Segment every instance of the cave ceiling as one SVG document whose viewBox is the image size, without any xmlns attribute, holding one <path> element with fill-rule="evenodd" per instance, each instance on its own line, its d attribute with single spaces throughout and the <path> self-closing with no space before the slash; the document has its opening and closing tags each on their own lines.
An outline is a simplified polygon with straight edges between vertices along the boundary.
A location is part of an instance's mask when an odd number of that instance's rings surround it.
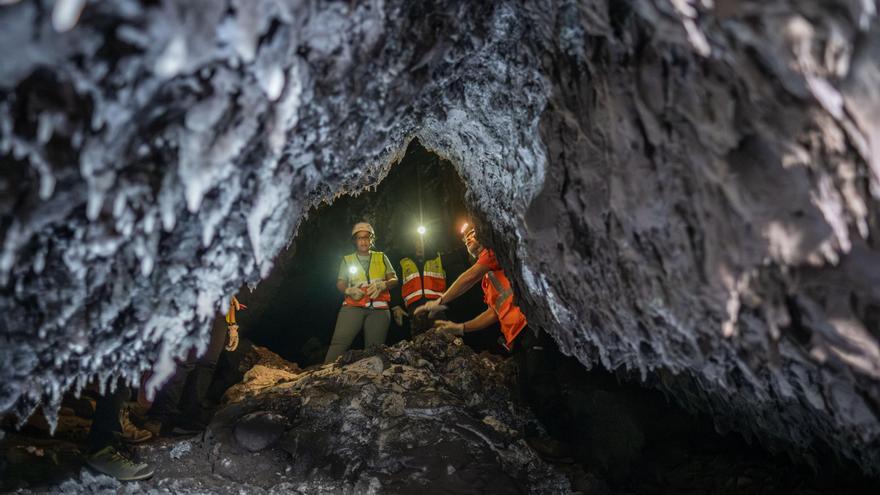
<svg viewBox="0 0 880 495">
<path fill-rule="evenodd" d="M 0 309 L 0 410 L 27 417 L 40 402 L 51 419 L 62 394 L 98 376 L 103 382 L 120 373 L 132 382 L 155 363 L 156 382 L 171 371 L 174 358 L 203 343 L 211 320 L 231 293 L 266 276 L 311 207 L 344 194 L 364 192 L 382 180 L 413 138 L 455 166 L 467 189 L 466 202 L 507 270 L 532 324 L 549 329 L 561 347 L 588 367 L 598 364 L 642 378 L 689 407 L 712 414 L 718 427 L 756 437 L 769 446 L 804 453 L 821 444 L 876 475 L 880 465 L 880 248 L 877 241 L 880 188 L 880 27 L 875 0 L 799 1 L 684 0 L 471 2 L 216 0 L 15 1 L 0 1 Z"/>
</svg>

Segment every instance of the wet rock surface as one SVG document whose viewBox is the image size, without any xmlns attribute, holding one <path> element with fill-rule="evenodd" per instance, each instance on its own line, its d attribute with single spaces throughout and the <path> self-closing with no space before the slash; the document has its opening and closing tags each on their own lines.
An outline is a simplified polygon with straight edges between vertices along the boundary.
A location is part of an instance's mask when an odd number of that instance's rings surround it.
<svg viewBox="0 0 880 495">
<path fill-rule="evenodd" d="M 132 382 L 156 363 L 157 379 L 171 374 L 174 360 L 207 337 L 209 324 L 232 291 L 267 274 L 310 207 L 346 192 L 358 193 L 379 182 L 413 136 L 455 165 L 468 189 L 467 200 L 482 223 L 480 234 L 496 250 L 531 321 L 552 333 L 562 348 L 589 366 L 634 370 L 686 406 L 711 413 L 720 428 L 744 432 L 768 446 L 811 459 L 827 448 L 877 475 L 880 396 L 878 200 L 880 193 L 877 2 L 867 1 L 690 2 L 685 0 L 481 2 L 276 2 L 272 1 L 60 2 L 5 2 L 0 8 L 0 216 L 0 311 L 13 317 L 0 320 L 0 410 L 25 418 L 43 401 L 52 421 L 65 390 L 121 374 Z M 387 410 L 400 411 L 398 399 L 387 398 Z"/>
</svg>

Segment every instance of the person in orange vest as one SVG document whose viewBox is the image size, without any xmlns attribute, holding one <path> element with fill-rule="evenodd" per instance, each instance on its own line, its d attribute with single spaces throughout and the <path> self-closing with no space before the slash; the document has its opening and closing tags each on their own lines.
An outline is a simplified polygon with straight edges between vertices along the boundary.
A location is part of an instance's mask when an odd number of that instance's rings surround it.
<svg viewBox="0 0 880 495">
<path fill-rule="evenodd" d="M 344 256 L 339 268 L 337 283 L 337 288 L 345 297 L 339 312 L 330 345 L 324 362 L 329 363 L 334 361 L 347 350 L 360 331 L 364 330 L 365 347 L 384 344 L 390 323 L 389 303 L 391 299 L 390 290 L 398 285 L 397 274 L 385 253 L 373 250 L 375 235 L 373 227 L 368 222 L 357 222 L 350 232 L 356 248 L 354 253 Z"/>
<path fill-rule="evenodd" d="M 481 281 L 487 309 L 473 319 L 459 323 L 446 320 L 437 320 L 434 328 L 461 337 L 465 333 L 484 329 L 499 322 L 504 347 L 513 355 L 517 368 L 520 393 L 545 425 L 553 424 L 564 412 L 563 408 L 562 393 L 554 375 L 555 362 L 558 351 L 546 332 L 531 330 L 528 326 L 527 318 L 516 304 L 511 285 L 495 256 L 494 251 L 483 246 L 477 238 L 475 230 L 467 221 L 461 227 L 460 234 L 469 254 L 476 259 L 476 263 L 460 275 L 441 296 L 424 304 L 416 310 L 416 314 L 437 312 Z"/>
<path fill-rule="evenodd" d="M 428 301 L 436 299 L 446 290 L 446 273 L 443 266 L 441 254 L 438 252 L 436 257 L 431 259 L 425 259 L 425 250 L 424 231 L 420 230 L 415 241 L 414 258 L 406 257 L 400 260 L 402 279 L 401 296 L 406 308 L 405 312 L 398 306 L 392 309 L 397 324 L 401 326 L 404 314 L 410 318 L 410 331 L 413 338 L 433 327 L 433 322 L 424 313 L 415 318 L 415 310 Z M 445 319 L 445 315 L 439 313 L 436 317 Z"/>
<path fill-rule="evenodd" d="M 487 308 L 484 312 L 469 321 L 458 323 L 445 320 L 436 320 L 435 327 L 443 331 L 459 336 L 465 333 L 485 329 L 498 321 L 504 340 L 504 345 L 509 351 L 513 350 L 516 339 L 527 325 L 527 319 L 515 302 L 510 283 L 495 257 L 494 251 L 483 246 L 477 239 L 475 229 L 465 221 L 460 230 L 463 241 L 470 255 L 476 259 L 476 263 L 460 275 L 440 297 L 426 303 L 415 311 L 417 315 L 425 312 L 432 313 L 442 309 L 451 301 L 462 295 L 479 281 L 482 281 L 482 288 Z"/>
</svg>

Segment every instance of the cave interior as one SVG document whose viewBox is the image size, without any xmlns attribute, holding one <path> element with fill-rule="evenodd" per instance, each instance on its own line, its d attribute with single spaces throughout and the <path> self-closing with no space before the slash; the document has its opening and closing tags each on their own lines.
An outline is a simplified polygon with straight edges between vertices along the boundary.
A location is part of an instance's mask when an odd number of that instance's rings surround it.
<svg viewBox="0 0 880 495">
<path fill-rule="evenodd" d="M 588 370 L 575 359 L 557 353 L 554 379 L 562 382 L 571 408 L 554 423 L 536 427 L 564 446 L 565 457 L 551 461 L 580 467 L 567 469 L 575 485 L 589 493 L 665 493 L 670 490 L 696 493 L 871 493 L 874 481 L 860 473 L 857 468 L 820 447 L 810 462 L 786 452 L 774 452 L 734 431 L 720 431 L 708 414 L 687 409 L 651 386 L 660 378 L 620 370 L 610 371 L 600 365 Z M 375 249 L 384 251 L 393 261 L 412 254 L 418 225 L 425 226 L 425 255 L 442 254 L 449 283 L 474 262 L 463 247 L 458 227 L 465 219 L 474 221 L 467 208 L 465 186 L 453 165 L 424 147 L 415 139 L 378 185 L 354 195 L 342 195 L 309 211 L 289 245 L 277 257 L 271 274 L 257 285 L 244 285 L 236 295 L 247 308 L 237 314 L 243 338 L 238 350 L 222 354 L 209 394 L 217 407 L 230 386 L 241 381 L 254 345 L 266 348 L 299 369 L 319 369 L 327 349 L 341 298 L 334 285 L 339 258 L 353 249 L 348 227 L 358 221 L 370 221 L 376 230 Z M 80 452 L 99 391 L 97 383 L 89 384 L 82 395 L 67 393 L 55 432 L 38 410 L 21 429 L 9 415 L 4 419 L 4 490 L 59 486 L 81 468 Z M 477 352 L 503 361 L 510 354 L 500 343 L 497 323 L 486 329 L 463 335 L 463 344 Z M 464 321 L 485 308 L 481 292 L 475 287 L 454 302 L 446 312 L 451 321 Z M 385 345 L 391 346 L 410 339 L 408 318 L 401 327 L 392 321 Z M 149 403 L 142 386 L 131 399 L 130 410 L 144 414 Z M 361 331 L 343 361 L 355 361 L 363 355 L 363 335 Z M 403 304 L 397 289 L 391 305 Z M 517 380 L 529 378 L 515 377 L 507 385 L 515 389 Z M 490 227 L 478 224 L 478 231 Z"/>
<path fill-rule="evenodd" d="M 322 493 L 877 493 L 880 457 L 880 11 L 877 1 L 544 0 L 480 2 L 209 0 L 0 0 L 0 314 L 0 489 L 33 492 Z M 353 222 L 369 219 L 377 228 L 377 245 L 395 262 L 411 249 L 414 227 L 424 222 L 429 252 L 443 251 L 450 279 L 470 265 L 454 227 L 470 215 L 483 242 L 493 248 L 529 321 L 552 337 L 552 379 L 564 408 L 549 422 L 524 405 L 516 386 L 549 377 L 519 378 L 492 328 L 459 338 L 436 330 L 408 339 L 406 328 L 392 325 L 386 345 L 364 350 L 362 340 L 332 364 L 319 364 L 340 307 L 333 275 Z M 153 391 L 208 347 L 221 319 L 233 292 L 249 307 L 239 312 L 242 341 L 235 351 L 221 353 L 211 394 L 217 414 L 196 436 L 149 439 L 126 454 L 156 468 L 154 476 L 127 486 L 84 467 L 83 441 L 98 407 L 128 384 L 139 389 L 126 408 L 138 428 Z M 450 318 L 462 320 L 485 308 L 475 288 L 450 307 Z"/>
</svg>

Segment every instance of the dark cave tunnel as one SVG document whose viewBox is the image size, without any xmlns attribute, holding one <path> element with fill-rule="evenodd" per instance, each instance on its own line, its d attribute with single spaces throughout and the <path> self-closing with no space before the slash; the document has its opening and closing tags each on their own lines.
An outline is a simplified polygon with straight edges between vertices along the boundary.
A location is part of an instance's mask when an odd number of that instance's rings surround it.
<svg viewBox="0 0 880 495">
<path fill-rule="evenodd" d="M 560 465 L 581 493 L 773 493 L 871 493 L 873 481 L 863 477 L 854 467 L 820 448 L 812 466 L 780 453 L 772 453 L 734 432 L 718 432 L 710 416 L 684 409 L 649 385 L 663 378 L 652 373 L 645 381 L 622 369 L 612 373 L 598 366 L 590 370 L 555 349 L 552 380 L 560 383 L 564 399 L 556 418 L 539 417 L 541 436 L 534 447 L 552 463 Z M 441 253 L 449 283 L 472 264 L 455 227 L 465 218 L 470 218 L 465 203 L 465 186 L 452 165 L 413 140 L 400 160 L 377 186 L 356 196 L 345 195 L 310 211 L 288 248 L 278 255 L 273 272 L 255 288 L 242 287 L 236 296 L 248 308 L 238 314 L 243 343 L 236 352 L 222 354 L 210 393 L 215 404 L 220 404 L 227 389 L 243 379 L 243 371 L 261 358 L 252 356 L 259 345 L 293 364 L 293 369 L 317 369 L 325 355 L 342 298 L 333 286 L 340 257 L 352 250 L 349 227 L 357 221 L 370 221 L 376 230 L 375 249 L 385 252 L 400 273 L 399 258 L 411 254 L 418 225 L 426 226 L 426 254 Z M 38 413 L 19 433 L 6 421 L 7 474 L 2 489 L 34 487 L 60 480 L 73 465 L 67 452 L 55 445 Z M 499 342 L 498 324 L 463 336 L 463 344 L 498 363 L 510 356 Z M 446 313 L 451 321 L 464 321 L 486 308 L 480 290 L 473 288 L 452 304 Z M 45 465 L 22 466 L 16 449 L 35 448 L 40 452 L 58 449 L 53 455 L 62 471 L 49 473 Z M 98 395 L 94 389 L 85 393 L 90 403 L 70 396 L 65 399 L 67 410 L 88 417 Z M 392 321 L 385 344 L 389 347 L 410 339 L 407 319 L 402 327 Z M 350 363 L 365 356 L 362 331 L 343 360 Z M 61 442 L 82 437 L 81 425 L 62 427 Z M 524 378 L 514 373 L 507 381 L 512 390 Z M 399 288 L 393 291 L 391 306 L 402 304 Z M 525 398 L 514 393 L 525 404 Z"/>
<path fill-rule="evenodd" d="M 241 317 L 250 339 L 273 350 L 283 357 L 304 366 L 320 363 L 329 341 L 342 298 L 335 288 L 335 274 L 342 256 L 353 251 L 349 233 L 351 226 L 360 221 L 369 221 L 377 231 L 375 249 L 386 253 L 400 276 L 400 259 L 412 254 L 419 224 L 427 228 L 424 237 L 426 254 L 441 253 L 449 283 L 469 266 L 470 261 L 457 232 L 458 225 L 467 215 L 464 197 L 464 185 L 452 165 L 424 148 L 418 141 L 414 139 L 400 161 L 393 165 L 388 175 L 373 189 L 355 196 L 342 195 L 333 202 L 311 210 L 288 249 L 279 254 L 273 272 L 252 291 L 244 287 L 238 296 L 249 308 Z M 448 315 L 456 322 L 482 312 L 482 297 L 479 290 L 472 290 L 455 302 Z M 469 345 L 501 353 L 496 325 L 475 335 L 465 336 Z M 402 327 L 392 322 L 386 343 L 391 345 L 409 336 L 409 324 L 406 318 Z M 392 306 L 403 306 L 399 286 L 392 294 Z M 363 335 L 359 334 L 352 348 L 363 348 Z"/>
</svg>

